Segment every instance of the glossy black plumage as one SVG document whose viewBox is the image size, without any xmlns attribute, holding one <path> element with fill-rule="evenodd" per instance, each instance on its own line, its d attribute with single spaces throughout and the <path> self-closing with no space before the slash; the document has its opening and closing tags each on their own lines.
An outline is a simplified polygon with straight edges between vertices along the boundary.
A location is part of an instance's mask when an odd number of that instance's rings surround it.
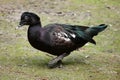
<svg viewBox="0 0 120 80">
<path fill-rule="evenodd" d="M 40 19 L 36 14 L 28 12 L 24 12 L 21 16 L 20 26 L 18 27 L 25 25 L 29 25 L 28 32 L 28 39 L 30 43 L 33 47 L 37 49 L 51 54 L 54 55 L 58 56 L 58 57 L 54 59 L 49 63 L 49 67 L 54 67 L 59 64 L 60 64 L 61 60 L 66 56 L 70 54 L 70 52 L 72 52 L 74 50 L 83 46 L 88 42 L 95 44 L 97 43 L 92 39 L 92 38 L 100 32 L 104 30 L 107 26 L 108 25 L 102 24 L 95 27 L 90 27 L 90 28 L 86 26 L 73 25 L 61 24 L 56 24 L 58 23 L 53 24 L 49 24 L 47 25 L 43 28 L 42 29 Z"/>
</svg>

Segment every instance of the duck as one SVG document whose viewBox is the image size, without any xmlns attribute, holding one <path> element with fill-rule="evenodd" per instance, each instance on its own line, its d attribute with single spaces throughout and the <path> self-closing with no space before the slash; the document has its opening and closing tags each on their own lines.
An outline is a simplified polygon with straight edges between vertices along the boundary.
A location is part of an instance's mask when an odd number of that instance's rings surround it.
<svg viewBox="0 0 120 80">
<path fill-rule="evenodd" d="M 48 67 L 50 68 L 61 67 L 63 58 L 67 56 L 73 51 L 84 46 L 85 44 L 89 42 L 93 44 L 96 44 L 95 40 L 92 38 L 97 35 L 98 35 L 98 33 L 106 29 L 108 25 L 104 24 L 101 24 L 96 26 L 88 27 L 90 26 L 73 25 L 69 24 L 65 24 L 55 23 L 49 24 L 43 27 L 41 23 L 40 17 L 36 14 L 32 12 L 23 12 L 21 15 L 20 21 L 18 27 L 22 27 L 22 26 L 26 25 L 30 26 L 28 28 L 27 34 L 28 40 L 31 46 L 36 49 L 47 53 L 53 55 L 57 57 L 53 58 L 49 63 L 48 61 Z"/>
</svg>

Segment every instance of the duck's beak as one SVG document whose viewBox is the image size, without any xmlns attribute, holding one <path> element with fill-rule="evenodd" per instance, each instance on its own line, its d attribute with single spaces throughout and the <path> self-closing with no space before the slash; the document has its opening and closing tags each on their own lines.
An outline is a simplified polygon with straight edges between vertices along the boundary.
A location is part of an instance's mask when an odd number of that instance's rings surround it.
<svg viewBox="0 0 120 80">
<path fill-rule="evenodd" d="M 20 22 L 18 26 L 15 28 L 18 29 L 24 25 L 20 23 L 22 22 Z"/>
<path fill-rule="evenodd" d="M 23 26 L 22 24 L 19 24 L 18 27 L 19 28 Z"/>
</svg>

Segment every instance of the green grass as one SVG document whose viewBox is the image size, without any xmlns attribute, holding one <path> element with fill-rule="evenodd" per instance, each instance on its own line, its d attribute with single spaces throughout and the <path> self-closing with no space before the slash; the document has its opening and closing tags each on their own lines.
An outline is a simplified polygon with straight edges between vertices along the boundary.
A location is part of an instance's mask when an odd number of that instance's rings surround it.
<svg viewBox="0 0 120 80">
<path fill-rule="evenodd" d="M 0 4 L 0 80 L 119 80 L 120 78 L 120 26 L 120 20 L 119 22 L 120 16 L 120 1 L 118 0 L 85 0 L 52 0 L 51 2 L 47 0 L 41 1 L 34 0 L 32 1 L 28 1 L 20 0 L 22 1 L 10 0 L 1 0 Z M 45 25 L 51 23 L 64 23 L 69 24 L 90 25 L 88 26 L 104 23 L 108 24 L 109 26 L 105 31 L 101 32 L 98 36 L 94 37 L 97 43 L 97 45 L 93 45 L 89 43 L 90 44 L 86 45 L 80 49 L 71 53 L 68 57 L 64 58 L 63 63 L 64 63 L 64 67 L 59 69 L 60 68 L 51 69 L 47 68 L 47 63 L 54 57 L 45 53 L 37 50 L 31 47 L 27 40 L 27 26 L 24 26 L 22 29 L 18 30 L 15 29 L 19 22 L 20 16 L 21 15 L 23 11 L 31 11 L 37 13 L 41 18 L 42 24 Z M 57 12 L 62 12 L 62 14 L 57 14 Z"/>
</svg>

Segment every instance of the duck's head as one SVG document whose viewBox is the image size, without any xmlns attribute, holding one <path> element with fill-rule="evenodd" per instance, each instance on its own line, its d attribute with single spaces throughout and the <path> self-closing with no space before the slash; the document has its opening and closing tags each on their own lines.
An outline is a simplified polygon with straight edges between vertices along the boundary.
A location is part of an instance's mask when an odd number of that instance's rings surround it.
<svg viewBox="0 0 120 80">
<path fill-rule="evenodd" d="M 22 13 L 20 22 L 18 27 L 20 27 L 26 25 L 33 25 L 40 24 L 40 17 L 34 13 L 29 12 L 25 12 L 23 13 Z"/>
</svg>

